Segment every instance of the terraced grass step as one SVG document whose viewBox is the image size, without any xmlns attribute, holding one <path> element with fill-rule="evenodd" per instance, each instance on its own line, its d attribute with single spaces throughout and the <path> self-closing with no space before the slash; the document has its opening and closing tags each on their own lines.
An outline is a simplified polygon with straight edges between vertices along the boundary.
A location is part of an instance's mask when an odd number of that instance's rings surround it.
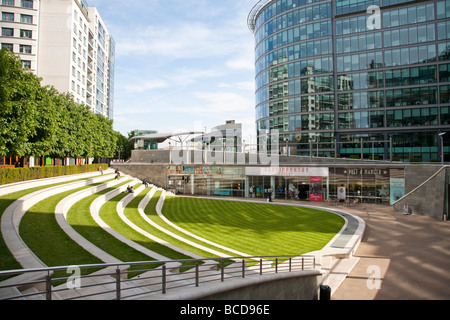
<svg viewBox="0 0 450 320">
<path fill-rule="evenodd" d="M 333 213 L 309 208 L 258 203 L 181 197 L 167 197 L 164 202 L 162 213 L 167 219 L 181 228 L 201 237 L 233 249 L 248 253 L 253 256 L 271 256 L 294 255 L 299 256 L 309 252 L 320 250 L 329 243 L 334 236 L 341 230 L 345 222 L 343 218 Z"/>
<path fill-rule="evenodd" d="M 77 174 L 76 179 L 68 179 L 69 181 L 30 188 L 22 186 L 22 190 L 6 194 L 0 198 L 1 231 L 2 235 L 0 238 L 0 253 L 2 257 L 0 260 L 0 270 L 4 270 L 21 269 L 24 265 L 28 267 L 29 260 L 26 260 L 26 257 L 32 255 L 19 236 L 19 226 L 22 218 L 26 211 L 37 203 L 49 196 L 64 192 L 79 187 L 88 185 L 98 181 L 104 181 L 110 178 L 108 175 L 100 176 L 93 178 L 90 176 L 81 180 Z M 29 267 L 33 267 L 36 264 L 33 264 Z M 38 263 L 39 267 L 42 264 Z"/>
</svg>

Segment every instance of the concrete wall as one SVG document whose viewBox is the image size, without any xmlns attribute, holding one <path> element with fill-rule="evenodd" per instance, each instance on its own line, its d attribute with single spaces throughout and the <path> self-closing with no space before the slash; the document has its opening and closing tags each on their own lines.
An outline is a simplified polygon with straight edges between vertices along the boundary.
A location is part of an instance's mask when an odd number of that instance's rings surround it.
<svg viewBox="0 0 450 320">
<path fill-rule="evenodd" d="M 439 166 L 410 166 L 405 168 L 405 188 L 406 196 L 401 199 L 394 204 L 395 211 L 404 212 L 405 204 L 408 204 L 409 213 L 427 216 L 442 220 L 444 212 L 446 175 L 446 169 Z"/>
<path fill-rule="evenodd" d="M 336 164 L 345 165 L 359 165 L 390 166 L 402 167 L 406 164 L 399 162 L 360 160 L 340 158 L 322 158 L 299 156 L 286 156 L 276 155 L 272 157 L 270 154 L 259 156 L 255 154 L 225 152 L 225 163 L 231 165 L 254 165 L 258 164 L 271 165 L 268 161 L 272 160 L 273 164 L 288 165 L 298 165 L 302 164 L 321 165 L 332 165 Z M 203 164 L 206 159 L 206 165 L 213 165 L 214 161 L 218 165 L 224 164 L 224 155 L 222 151 L 214 152 L 209 151 L 206 153 L 203 151 L 185 151 L 171 150 L 172 158 L 168 150 L 133 150 L 129 163 L 160 163 L 168 164 L 171 158 L 174 164 L 178 160 L 183 160 L 185 164 Z M 187 161 L 187 155 L 189 152 L 189 161 Z"/>
<path fill-rule="evenodd" d="M 145 179 L 151 183 L 159 187 L 166 188 L 167 180 L 166 182 L 167 173 L 167 165 L 150 164 L 140 163 L 120 163 L 118 164 L 112 164 L 110 168 L 118 169 L 122 172 L 131 176 L 142 180 Z"/>
<path fill-rule="evenodd" d="M 232 287 L 228 290 L 203 297 L 201 300 L 236 300 L 240 301 L 263 300 L 317 300 L 319 295 L 319 288 L 322 275 L 317 271 L 304 274 L 293 273 L 281 274 L 268 276 L 265 280 L 259 282 L 255 282 L 249 285 L 245 285 L 245 281 L 241 281 L 242 286 Z"/>
<path fill-rule="evenodd" d="M 228 279 L 223 282 L 212 282 L 208 284 L 200 284 L 200 286 L 195 288 L 189 287 L 180 288 L 176 291 L 170 291 L 166 294 L 160 294 L 152 295 L 150 299 L 157 300 L 161 299 L 168 300 L 216 300 L 245 301 L 258 300 L 262 301 L 285 300 L 317 300 L 319 297 L 319 286 L 321 285 L 323 276 L 320 270 L 309 270 L 303 271 L 276 273 L 260 275 L 253 275 L 243 278 Z"/>
</svg>

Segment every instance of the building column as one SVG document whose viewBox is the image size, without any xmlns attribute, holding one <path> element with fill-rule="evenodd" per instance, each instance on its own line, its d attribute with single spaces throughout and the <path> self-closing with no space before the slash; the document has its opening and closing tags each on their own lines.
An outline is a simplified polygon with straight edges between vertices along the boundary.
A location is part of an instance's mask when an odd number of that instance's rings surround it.
<svg viewBox="0 0 450 320">
<path fill-rule="evenodd" d="M 245 176 L 245 198 L 249 198 L 249 181 L 248 176 Z"/>
<path fill-rule="evenodd" d="M 276 188 L 275 181 L 276 177 L 275 176 L 271 176 L 270 179 L 270 187 L 272 191 L 272 200 L 275 196 L 275 186 Z"/>
</svg>

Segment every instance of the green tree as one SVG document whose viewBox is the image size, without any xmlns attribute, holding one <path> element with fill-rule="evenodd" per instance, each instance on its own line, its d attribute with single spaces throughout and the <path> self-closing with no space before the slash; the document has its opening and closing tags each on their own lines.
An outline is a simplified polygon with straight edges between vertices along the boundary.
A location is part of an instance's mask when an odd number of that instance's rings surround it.
<svg viewBox="0 0 450 320">
<path fill-rule="evenodd" d="M 90 157 L 111 158 L 115 155 L 117 142 L 119 137 L 113 129 L 113 121 L 92 113 L 87 106 L 76 103 L 70 94 L 60 93 L 53 87 L 40 85 L 42 80 L 29 71 L 23 69 L 19 58 L 7 49 L 1 49 L 0 54 L 0 156 L 35 156 L 39 157 L 48 156 L 58 158 L 70 157 L 75 158 L 86 158 Z"/>
<path fill-rule="evenodd" d="M 30 72 L 23 70 L 21 63 L 18 57 L 6 49 L 0 50 L 0 155 L 5 156 L 10 156 L 15 155 L 22 156 L 29 155 L 32 150 L 32 143 L 29 138 L 35 135 L 38 125 L 38 105 L 42 98 L 42 93 L 40 83 L 40 79 Z"/>
</svg>

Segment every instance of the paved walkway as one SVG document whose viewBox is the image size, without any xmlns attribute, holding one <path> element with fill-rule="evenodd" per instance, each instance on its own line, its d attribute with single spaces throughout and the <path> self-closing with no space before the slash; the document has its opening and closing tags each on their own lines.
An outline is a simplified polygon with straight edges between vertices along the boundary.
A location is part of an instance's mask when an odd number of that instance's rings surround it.
<svg viewBox="0 0 450 320">
<path fill-rule="evenodd" d="M 366 224 L 365 234 L 360 245 L 353 256 L 359 259 L 349 274 L 332 295 L 332 300 L 450 300 L 450 222 L 444 222 L 428 217 L 414 215 L 406 216 L 399 212 L 395 212 L 392 207 L 368 204 L 363 204 L 357 207 L 336 207 L 323 203 L 317 205 L 329 208 L 338 208 L 362 218 Z"/>
</svg>

